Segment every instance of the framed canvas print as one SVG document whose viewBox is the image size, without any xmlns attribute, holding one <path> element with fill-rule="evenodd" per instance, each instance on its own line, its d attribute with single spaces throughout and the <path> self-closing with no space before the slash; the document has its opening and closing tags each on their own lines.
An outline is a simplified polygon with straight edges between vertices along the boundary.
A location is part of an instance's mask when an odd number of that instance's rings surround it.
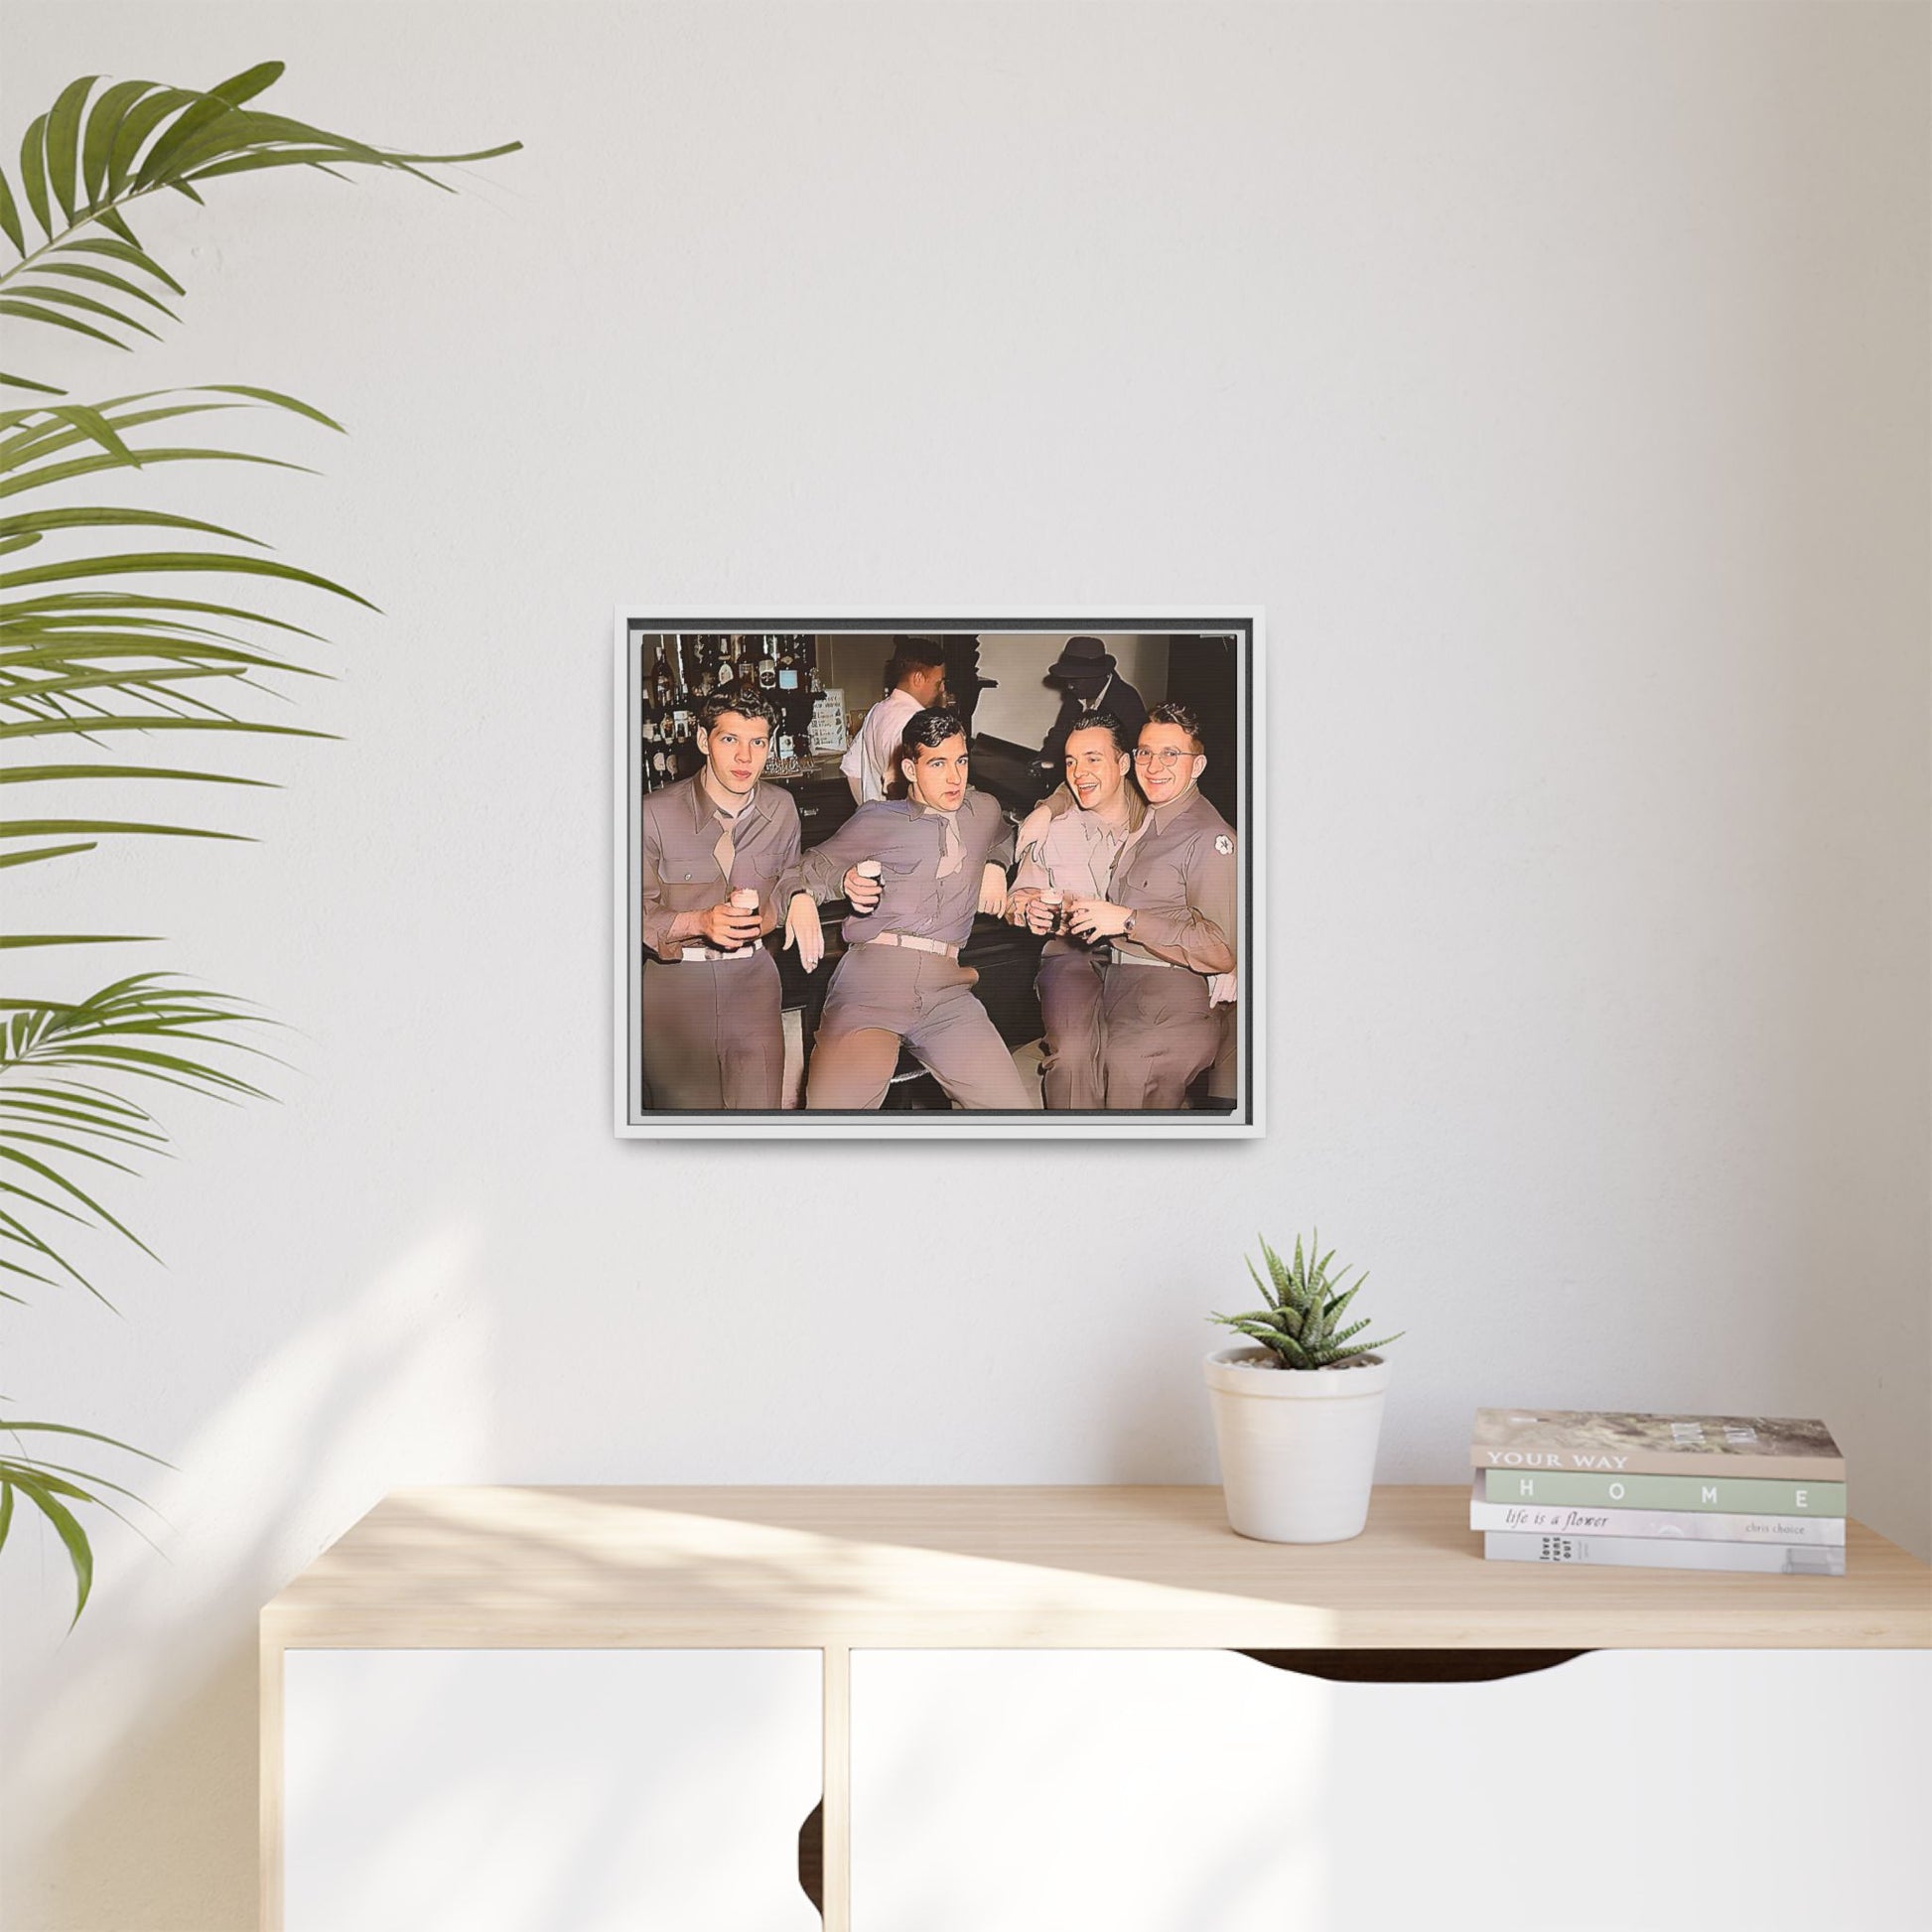
<svg viewBox="0 0 1932 1932">
<path fill-rule="evenodd" d="M 618 1133 L 626 1137 L 1248 1138 L 1261 1132 L 1261 780 L 1253 740 L 1262 709 L 1263 621 L 1257 611 L 1012 614 L 621 610 L 616 620 L 616 1089 Z"/>
</svg>

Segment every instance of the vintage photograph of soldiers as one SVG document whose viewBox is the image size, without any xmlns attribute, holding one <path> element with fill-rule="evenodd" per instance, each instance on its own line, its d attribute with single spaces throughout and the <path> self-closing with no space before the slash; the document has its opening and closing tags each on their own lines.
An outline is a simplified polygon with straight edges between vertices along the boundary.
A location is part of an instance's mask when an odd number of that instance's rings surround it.
<svg viewBox="0 0 1932 1932">
<path fill-rule="evenodd" d="M 621 811 L 619 1132 L 742 1126 L 765 1132 L 970 1130 L 983 1132 L 1256 1131 L 1251 727 L 1258 686 L 1254 617 L 1189 629 L 1125 619 L 1060 629 L 1025 621 L 885 628 L 816 619 L 810 631 L 664 628 L 666 620 L 620 614 Z"/>
</svg>

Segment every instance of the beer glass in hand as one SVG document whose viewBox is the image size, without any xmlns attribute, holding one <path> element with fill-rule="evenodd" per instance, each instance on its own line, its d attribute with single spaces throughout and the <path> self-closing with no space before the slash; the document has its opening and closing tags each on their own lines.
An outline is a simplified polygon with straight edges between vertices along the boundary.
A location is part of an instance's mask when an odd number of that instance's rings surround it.
<svg viewBox="0 0 1932 1932">
<path fill-rule="evenodd" d="M 741 950 L 759 937 L 759 899 L 757 888 L 737 888 L 731 892 L 729 900 L 734 916 L 734 928 L 740 935 L 733 950 Z"/>
<path fill-rule="evenodd" d="M 848 899 L 856 913 L 863 917 L 875 911 L 883 895 L 883 864 L 875 859 L 869 859 L 859 863 L 846 874 L 844 882 Z"/>
</svg>

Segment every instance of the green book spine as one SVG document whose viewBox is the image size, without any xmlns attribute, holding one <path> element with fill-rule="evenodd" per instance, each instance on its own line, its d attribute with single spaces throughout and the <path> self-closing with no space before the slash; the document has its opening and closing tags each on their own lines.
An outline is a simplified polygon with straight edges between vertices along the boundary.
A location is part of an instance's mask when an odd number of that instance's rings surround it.
<svg viewBox="0 0 1932 1932">
<path fill-rule="evenodd" d="M 1843 1518 L 1847 1512 L 1847 1484 L 1755 1478 L 1505 1470 L 1484 1470 L 1486 1500 L 1495 1503 L 1527 1503 L 1714 1511 Z"/>
</svg>

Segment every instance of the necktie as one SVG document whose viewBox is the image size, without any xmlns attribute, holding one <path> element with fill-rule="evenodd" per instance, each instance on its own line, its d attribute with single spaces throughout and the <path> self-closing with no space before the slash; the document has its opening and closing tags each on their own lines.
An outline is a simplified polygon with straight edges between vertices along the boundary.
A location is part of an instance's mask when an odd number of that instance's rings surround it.
<svg viewBox="0 0 1932 1932">
<path fill-rule="evenodd" d="M 963 858 L 962 848 L 956 825 L 956 814 L 940 813 L 942 821 L 942 854 L 935 877 L 942 879 L 948 877 L 960 869 Z"/>
<path fill-rule="evenodd" d="M 725 820 L 719 837 L 713 849 L 715 857 L 725 880 L 729 886 L 735 855 L 734 828 L 731 820 Z"/>
</svg>

